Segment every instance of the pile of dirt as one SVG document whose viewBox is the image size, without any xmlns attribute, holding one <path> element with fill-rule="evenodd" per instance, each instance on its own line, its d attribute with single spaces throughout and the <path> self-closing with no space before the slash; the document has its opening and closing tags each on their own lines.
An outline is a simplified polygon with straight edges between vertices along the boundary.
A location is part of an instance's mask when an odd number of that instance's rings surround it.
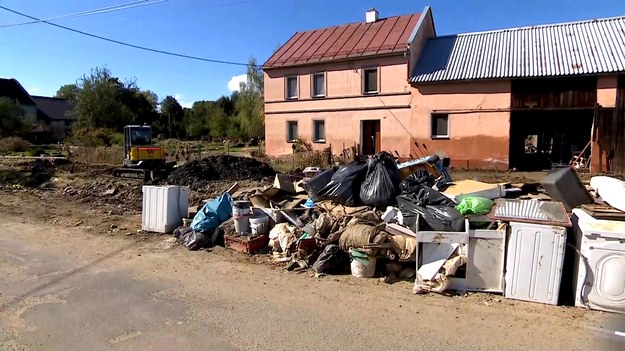
<svg viewBox="0 0 625 351">
<path fill-rule="evenodd" d="M 102 213 L 108 214 L 123 215 L 132 214 L 141 211 L 142 203 L 142 185 L 137 183 L 128 182 L 124 183 L 119 182 L 114 184 L 103 180 L 97 180 L 81 186 L 69 186 L 62 189 L 62 195 L 71 197 L 79 202 L 88 204 L 93 208 Z"/>
<path fill-rule="evenodd" d="M 252 158 L 222 155 L 208 157 L 198 161 L 191 161 L 176 169 L 171 172 L 166 181 L 167 184 L 174 185 L 189 186 L 192 190 L 204 189 L 213 181 L 241 181 L 245 180 L 254 181 L 261 181 L 266 178 L 273 177 L 276 173 L 274 169 L 268 164 Z"/>
</svg>

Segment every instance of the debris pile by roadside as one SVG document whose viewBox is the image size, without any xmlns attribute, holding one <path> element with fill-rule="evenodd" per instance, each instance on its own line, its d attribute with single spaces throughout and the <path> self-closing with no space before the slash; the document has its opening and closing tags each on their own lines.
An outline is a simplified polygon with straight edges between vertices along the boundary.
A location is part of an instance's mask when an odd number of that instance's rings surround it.
<svg viewBox="0 0 625 351">
<path fill-rule="evenodd" d="M 252 158 L 223 155 L 212 156 L 199 160 L 189 162 L 173 170 L 169 175 L 166 181 L 167 184 L 171 184 L 189 186 L 190 189 L 197 190 L 205 188 L 213 181 L 223 180 L 234 181 L 246 180 L 259 181 L 268 177 L 273 177 L 276 173 L 269 165 Z"/>
<path fill-rule="evenodd" d="M 356 278 L 378 278 L 389 284 L 402 280 L 414 282 L 413 293 L 447 293 L 451 291 L 469 291 L 497 293 L 507 298 L 551 304 L 559 304 L 560 292 L 570 291 L 577 303 L 593 307 L 592 297 L 584 289 L 593 282 L 581 282 L 571 290 L 577 265 L 583 267 L 591 258 L 580 253 L 583 248 L 575 247 L 573 237 L 584 231 L 573 219 L 596 215 L 589 223 L 607 217 L 624 221 L 618 232 L 620 254 L 625 256 L 625 205 L 625 183 L 611 178 L 594 177 L 591 185 L 611 206 L 592 196 L 571 167 L 555 167 L 541 184 L 484 183 L 469 179 L 453 181 L 443 161 L 435 156 L 400 163 L 389 153 L 383 152 L 368 159 L 326 169 L 310 168 L 290 175 L 276 174 L 272 185 L 245 192 L 237 191 L 237 186 L 223 192 L 197 209 L 174 217 L 173 222 L 180 224 L 180 217 L 187 217 L 186 224 L 176 229 L 175 235 L 191 251 L 218 244 L 248 254 L 268 254 L 288 271 L 314 271 L 317 276 L 349 272 Z M 608 274 L 622 280 L 618 269 L 605 267 L 609 272 L 594 272 L 586 277 Z M 607 309 L 625 312 L 625 302 Z M 171 197 L 179 201 L 182 189 L 173 190 Z"/>
</svg>

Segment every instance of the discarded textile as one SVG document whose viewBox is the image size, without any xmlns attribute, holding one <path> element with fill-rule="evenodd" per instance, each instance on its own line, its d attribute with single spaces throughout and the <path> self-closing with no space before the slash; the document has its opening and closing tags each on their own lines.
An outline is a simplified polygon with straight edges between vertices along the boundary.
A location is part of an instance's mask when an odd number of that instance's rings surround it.
<svg viewBox="0 0 625 351">
<path fill-rule="evenodd" d="M 348 206 L 357 206 L 361 204 L 360 196 L 359 196 L 361 184 L 366 174 L 366 164 L 352 163 L 352 164 L 340 167 L 332 176 L 331 181 L 319 192 L 318 197 L 331 200 L 336 203 Z"/>
<path fill-rule="evenodd" d="M 270 231 L 269 236 L 271 242 L 270 246 L 276 247 L 276 243 L 282 252 L 286 252 L 294 245 L 297 239 L 294 233 L 296 227 L 292 226 L 287 223 L 279 223 Z"/>
<path fill-rule="evenodd" d="M 455 207 L 462 215 L 472 214 L 479 215 L 483 215 L 489 213 L 494 203 L 492 200 L 486 198 L 480 197 L 465 197 L 461 200 L 460 204 Z"/>
<path fill-rule="evenodd" d="M 405 236 L 401 235 L 394 235 L 390 237 L 390 241 L 394 250 L 398 255 L 401 260 L 408 260 L 415 257 L 416 247 L 416 238 L 409 238 Z"/>
<path fill-rule="evenodd" d="M 400 177 L 397 165 L 392 155 L 386 152 L 382 152 L 373 156 L 368 162 L 366 177 L 360 188 L 360 198 L 364 204 L 379 208 L 383 208 L 396 203 L 395 197 L 400 193 L 399 189 Z"/>
<path fill-rule="evenodd" d="M 212 234 L 213 232 L 220 224 L 229 219 L 232 215 L 233 200 L 230 194 L 226 193 L 219 197 L 208 202 L 201 209 L 195 216 L 190 226 L 191 229 L 196 232 Z"/>
<path fill-rule="evenodd" d="M 441 269 L 432 280 L 424 281 L 420 284 L 416 282 L 412 293 L 419 294 L 427 293 L 431 291 L 441 293 L 448 289 L 449 283 L 448 277 L 454 275 L 460 266 L 464 265 L 467 261 L 467 257 L 463 255 L 456 254 L 447 260 L 446 261 Z"/>
<path fill-rule="evenodd" d="M 435 180 L 431 173 L 424 169 L 417 169 L 415 172 L 403 180 L 402 180 L 400 184 L 400 188 L 401 192 L 405 194 L 417 192 L 421 187 L 423 185 L 430 187 L 434 186 Z"/>
<path fill-rule="evenodd" d="M 339 249 L 338 245 L 334 244 L 331 244 L 326 246 L 313 265 L 313 269 L 314 269 L 316 273 L 324 273 L 328 274 L 336 272 L 340 270 L 344 267 L 349 263 L 349 257 L 347 253 L 343 252 Z"/>
<path fill-rule="evenodd" d="M 349 225 L 349 224 L 340 237 L 339 242 L 339 247 L 346 252 L 351 248 L 363 248 L 370 244 L 379 244 L 386 241 L 387 235 L 385 232 L 381 232 L 373 226 L 364 224 L 359 224 Z"/>
</svg>

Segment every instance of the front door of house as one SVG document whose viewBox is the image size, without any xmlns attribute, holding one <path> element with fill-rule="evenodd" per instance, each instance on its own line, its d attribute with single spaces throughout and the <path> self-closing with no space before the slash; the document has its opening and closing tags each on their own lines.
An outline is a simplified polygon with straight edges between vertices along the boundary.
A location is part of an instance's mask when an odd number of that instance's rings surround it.
<svg viewBox="0 0 625 351">
<path fill-rule="evenodd" d="M 380 152 L 381 148 L 381 137 L 380 120 L 366 120 L 362 122 L 362 151 L 364 155 L 372 155 Z"/>
</svg>

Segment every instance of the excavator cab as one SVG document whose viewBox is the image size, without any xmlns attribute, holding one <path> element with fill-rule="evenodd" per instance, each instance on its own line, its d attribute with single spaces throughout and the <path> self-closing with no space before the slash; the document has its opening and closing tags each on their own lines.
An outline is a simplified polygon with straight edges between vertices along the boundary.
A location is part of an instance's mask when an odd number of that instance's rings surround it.
<svg viewBox="0 0 625 351">
<path fill-rule="evenodd" d="M 153 178 L 153 172 L 157 170 L 164 169 L 166 165 L 166 155 L 164 150 L 160 147 L 153 144 L 151 127 L 147 125 L 128 125 L 124 127 L 124 155 L 123 168 L 118 168 L 113 171 L 113 175 L 117 177 L 125 176 L 142 177 L 149 179 Z"/>
</svg>

